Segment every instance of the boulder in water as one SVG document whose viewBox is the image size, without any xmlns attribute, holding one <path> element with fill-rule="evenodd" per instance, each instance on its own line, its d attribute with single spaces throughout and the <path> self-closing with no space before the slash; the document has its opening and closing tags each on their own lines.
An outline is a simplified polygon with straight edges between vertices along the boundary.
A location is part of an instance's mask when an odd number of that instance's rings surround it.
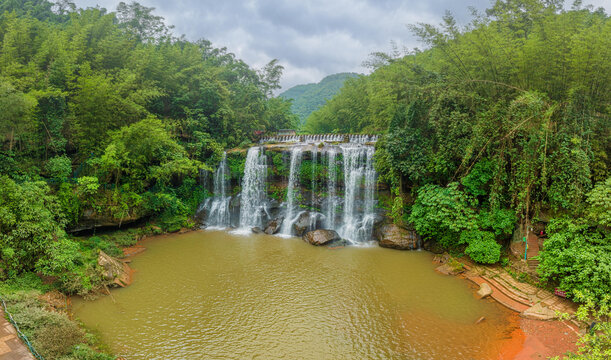
<svg viewBox="0 0 611 360">
<path fill-rule="evenodd" d="M 265 233 L 270 235 L 275 234 L 279 231 L 283 222 L 284 218 L 280 217 L 273 220 L 269 221 L 264 231 Z"/>
<path fill-rule="evenodd" d="M 319 230 L 309 231 L 302 236 L 303 240 L 313 245 L 319 246 L 323 245 L 327 245 L 342 240 L 338 233 L 333 230 L 317 229 Z"/>
<path fill-rule="evenodd" d="M 250 229 L 252 230 L 251 231 L 256 234 L 260 234 L 264 232 L 260 227 L 254 227 Z"/>
<path fill-rule="evenodd" d="M 299 215 L 297 220 L 293 223 L 293 227 L 295 231 L 297 236 L 302 236 L 308 229 L 310 225 L 310 213 L 306 211 L 304 212 L 303 212 Z"/>
<path fill-rule="evenodd" d="M 375 235 L 381 247 L 405 250 L 414 250 L 419 248 L 420 236 L 414 231 L 407 230 L 393 224 L 386 224 L 376 228 Z"/>
<path fill-rule="evenodd" d="M 102 270 L 102 274 L 105 280 L 120 287 L 124 287 L 131 284 L 131 277 L 132 271 L 130 267 L 125 263 L 117 259 L 112 258 L 112 257 L 100 250 L 99 252 L 98 261 L 97 261 Z"/>
<path fill-rule="evenodd" d="M 492 294 L 492 290 L 490 286 L 486 283 L 485 282 L 480 284 L 480 288 L 477 293 L 477 295 L 480 299 L 491 295 Z"/>
</svg>

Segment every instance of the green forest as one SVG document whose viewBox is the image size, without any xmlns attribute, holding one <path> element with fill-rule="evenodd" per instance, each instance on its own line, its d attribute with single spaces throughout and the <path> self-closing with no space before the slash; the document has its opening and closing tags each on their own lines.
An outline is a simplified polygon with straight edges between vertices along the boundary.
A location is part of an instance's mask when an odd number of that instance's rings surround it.
<svg viewBox="0 0 611 360">
<path fill-rule="evenodd" d="M 115 256 L 142 236 L 193 227 L 193 213 L 208 194 L 199 184 L 200 171 L 215 168 L 224 149 L 252 145 L 257 131 L 297 128 L 307 115 L 302 132 L 314 134 L 341 133 L 382 134 L 376 146 L 376 169 L 382 182 L 390 185 L 392 195 L 387 210 L 395 224 L 412 229 L 456 255 L 485 264 L 504 263 L 512 234 L 519 239 L 535 224 L 545 220 L 547 236 L 538 271 L 543 287 L 558 287 L 584 306 L 582 315 L 608 320 L 611 301 L 611 26 L 607 12 L 575 2 L 567 9 L 560 0 L 498 0 L 463 27 L 448 13 L 441 25 L 415 24 L 409 26 L 424 46 L 401 55 L 378 52 L 366 60 L 372 73 L 347 79 L 339 92 L 315 112 L 310 104 L 292 113 L 290 96 L 274 97 L 284 69 L 276 59 L 256 70 L 224 48 L 216 48 L 207 40 L 190 41 L 179 36 L 151 9 L 136 3 L 120 3 L 115 12 L 98 7 L 82 9 L 65 0 L 55 3 L 45 0 L 0 0 L 0 278 L 0 291 L 24 324 L 23 329 L 49 359 L 109 359 L 92 334 L 83 334 L 75 324 L 43 310 L 32 291 L 55 289 L 68 294 L 86 294 L 107 284 L 95 265 L 99 249 Z M 83 238 L 69 234 L 89 221 L 120 224 L 142 218 L 152 219 L 155 224 L 114 234 Z M 610 353 L 611 326 L 605 321 L 603 335 L 585 337 L 586 359 L 602 359 Z M 63 343 L 53 342 L 58 332 L 66 335 Z M 43 284 L 41 278 L 54 279 L 53 284 Z"/>
<path fill-rule="evenodd" d="M 550 221 L 549 234 L 538 271 L 543 279 L 558 284 L 567 291 L 585 292 L 599 301 L 608 302 L 611 291 L 611 177 L 611 121 L 609 114 L 611 103 L 611 22 L 603 9 L 582 8 L 579 1 L 570 9 L 564 9 L 560 1 L 498 1 L 484 14 L 474 14 L 472 22 L 461 28 L 449 13 L 441 25 L 418 24 L 409 26 L 427 48 L 399 57 L 377 52 L 367 62 L 373 70 L 370 75 L 348 80 L 337 96 L 307 118 L 304 129 L 312 133 L 386 133 L 377 146 L 377 169 L 386 182 L 391 183 L 394 196 L 391 213 L 396 222 L 410 224 L 423 236 L 436 239 L 447 248 L 462 248 L 475 261 L 493 264 L 501 259 L 501 245 L 518 223 L 523 232 L 539 220 Z"/>
<path fill-rule="evenodd" d="M 347 79 L 358 77 L 357 73 L 339 73 L 327 76 L 318 83 L 299 85 L 290 88 L 278 95 L 280 97 L 292 101 L 291 111 L 299 117 L 300 121 L 299 126 L 303 125 L 307 117 L 313 112 L 322 106 L 340 90 Z"/>
</svg>

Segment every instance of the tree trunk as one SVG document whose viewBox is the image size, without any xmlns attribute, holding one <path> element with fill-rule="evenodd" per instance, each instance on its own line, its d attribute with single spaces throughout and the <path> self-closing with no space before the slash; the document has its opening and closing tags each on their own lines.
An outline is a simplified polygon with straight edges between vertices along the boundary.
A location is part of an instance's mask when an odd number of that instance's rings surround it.
<svg viewBox="0 0 611 360">
<path fill-rule="evenodd" d="M 11 128 L 11 130 L 9 142 L 9 151 L 12 151 L 14 143 L 14 128 Z"/>
</svg>

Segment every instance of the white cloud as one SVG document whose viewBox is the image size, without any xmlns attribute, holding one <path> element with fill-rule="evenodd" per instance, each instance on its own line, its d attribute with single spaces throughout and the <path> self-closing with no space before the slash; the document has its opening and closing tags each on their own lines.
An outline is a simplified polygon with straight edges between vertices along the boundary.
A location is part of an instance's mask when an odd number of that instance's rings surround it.
<svg viewBox="0 0 611 360">
<path fill-rule="evenodd" d="M 405 25 L 420 22 L 436 24 L 440 22 L 445 10 L 449 8 L 459 21 L 465 23 L 469 17 L 469 5 L 481 11 L 490 6 L 491 0 L 310 0 L 293 1 L 273 0 L 171 0 L 138 0 L 142 5 L 156 8 L 156 13 L 166 18 L 168 24 L 174 25 L 177 35 L 184 34 L 191 40 L 206 38 L 218 47 L 226 47 L 251 66 L 259 68 L 276 57 L 285 68 L 282 84 L 284 89 L 303 83 L 317 82 L 324 76 L 339 72 L 367 72 L 361 65 L 371 52 L 390 50 L 390 42 L 395 41 L 399 47 L 413 48 L 420 45 L 407 29 Z M 78 6 L 84 7 L 99 4 L 112 12 L 120 0 L 75 0 Z M 611 10 L 611 0 L 592 0 L 588 2 Z"/>
</svg>

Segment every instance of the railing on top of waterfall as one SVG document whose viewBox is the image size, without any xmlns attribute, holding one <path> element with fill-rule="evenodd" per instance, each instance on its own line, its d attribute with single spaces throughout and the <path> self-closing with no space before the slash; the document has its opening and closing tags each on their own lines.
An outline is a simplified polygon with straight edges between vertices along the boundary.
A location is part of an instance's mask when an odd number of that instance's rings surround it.
<svg viewBox="0 0 611 360">
<path fill-rule="evenodd" d="M 316 134 L 312 135 L 275 135 L 263 137 L 258 142 L 262 144 L 265 143 L 320 143 L 324 142 L 329 143 L 333 142 L 344 143 L 349 143 L 364 144 L 377 142 L 379 135 L 371 134 Z"/>
</svg>

